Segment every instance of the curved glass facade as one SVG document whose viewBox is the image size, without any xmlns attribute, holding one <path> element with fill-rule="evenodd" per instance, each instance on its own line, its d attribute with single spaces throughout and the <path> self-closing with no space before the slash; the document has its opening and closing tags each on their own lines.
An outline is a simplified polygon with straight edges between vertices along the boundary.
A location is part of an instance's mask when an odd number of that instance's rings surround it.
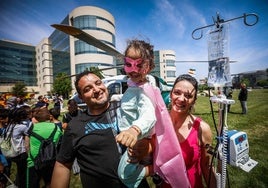
<svg viewBox="0 0 268 188">
<path fill-rule="evenodd" d="M 78 73 L 80 73 L 87 69 L 89 69 L 91 67 L 98 67 L 100 66 L 113 67 L 113 65 L 101 63 L 81 63 L 76 65 L 75 66 L 75 71 Z"/>
<path fill-rule="evenodd" d="M 109 31 L 102 28 L 97 27 L 97 21 L 98 19 L 106 22 L 106 24 L 108 24 L 112 26 L 113 28 L 115 27 L 114 24 L 110 21 L 104 18 L 98 16 L 90 15 L 82 15 L 84 16 L 80 16 L 73 18 L 73 26 L 78 28 L 82 30 L 95 30 L 103 32 L 111 36 L 112 40 L 112 44 L 111 42 L 102 40 L 102 42 L 112 46 L 115 47 L 115 38 L 114 34 Z M 75 42 L 75 55 L 79 54 L 92 53 L 99 53 L 106 54 L 105 52 L 101 52 L 97 50 L 97 48 L 84 42 L 80 40 L 76 41 Z"/>
</svg>

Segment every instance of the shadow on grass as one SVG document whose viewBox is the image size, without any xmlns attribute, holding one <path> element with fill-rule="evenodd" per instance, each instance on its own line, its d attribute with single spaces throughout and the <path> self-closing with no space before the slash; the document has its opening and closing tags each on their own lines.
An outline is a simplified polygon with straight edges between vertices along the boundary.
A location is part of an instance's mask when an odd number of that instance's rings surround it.
<svg viewBox="0 0 268 188">
<path fill-rule="evenodd" d="M 199 116 L 206 115 L 211 115 L 211 112 L 207 113 L 195 113 L 193 114 Z"/>
<path fill-rule="evenodd" d="M 234 112 L 231 111 L 227 113 L 234 114 L 243 114 L 240 112 Z"/>
</svg>

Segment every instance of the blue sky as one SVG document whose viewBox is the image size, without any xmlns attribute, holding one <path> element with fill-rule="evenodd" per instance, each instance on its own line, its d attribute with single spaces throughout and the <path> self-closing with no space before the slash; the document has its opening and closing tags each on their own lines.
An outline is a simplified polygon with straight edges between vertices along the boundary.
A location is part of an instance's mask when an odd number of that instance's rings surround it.
<svg viewBox="0 0 268 188">
<path fill-rule="evenodd" d="M 230 59 L 238 62 L 230 64 L 231 74 L 258 70 L 268 68 L 268 0 L 206 0 L 202 1 L 198 0 L 0 0 L 0 39 L 12 40 L 30 44 L 37 45 L 44 37 L 48 37 L 53 31 L 51 24 L 60 23 L 70 11 L 79 6 L 96 6 L 104 9 L 111 13 L 115 19 L 116 33 L 116 47 L 118 51 L 123 52 L 126 46 L 126 39 L 139 38 L 149 41 L 153 45 L 155 50 L 174 50 L 176 54 L 176 60 L 181 61 L 189 61 L 208 60 L 207 41 L 205 36 L 199 40 L 194 40 L 191 35 L 193 30 L 200 27 L 213 24 L 212 17 L 216 17 L 216 12 L 219 12 L 222 18 L 226 20 L 241 16 L 245 13 L 256 13 L 259 17 L 259 22 L 255 25 L 250 27 L 245 25 L 241 19 L 230 22 L 229 39 L 230 37 L 229 55 Z M 180 63 L 176 63 L 177 71 L 177 75 L 188 72 L 190 68 L 196 69 L 196 74 L 197 78 L 202 78 L 207 77 L 208 71 L 208 63 Z M 203 30 L 204 35 L 207 33 L 208 29 Z"/>
</svg>

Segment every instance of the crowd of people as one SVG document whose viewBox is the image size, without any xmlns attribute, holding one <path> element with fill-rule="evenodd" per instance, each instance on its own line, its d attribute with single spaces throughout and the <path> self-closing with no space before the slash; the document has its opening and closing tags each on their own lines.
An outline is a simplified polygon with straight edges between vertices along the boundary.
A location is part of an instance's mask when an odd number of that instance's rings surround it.
<svg viewBox="0 0 268 188">
<path fill-rule="evenodd" d="M 76 76 L 75 87 L 79 96 L 87 105 L 87 110 L 80 110 L 74 100 L 69 100 L 67 104 L 68 112 L 61 116 L 61 99 L 57 98 L 54 107 L 50 108 L 43 96 L 38 97 L 38 101 L 33 108 L 23 104 L 18 105 L 17 101 L 14 97 L 8 101 L 5 106 L 0 106 L 0 143 L 1 149 L 0 160 L 0 173 L 9 176 L 11 164 L 16 163 L 17 167 L 17 173 L 15 183 L 18 187 L 26 187 L 35 188 L 40 186 L 40 180 L 43 179 L 45 187 L 60 188 L 70 187 L 71 172 L 75 164 L 79 169 L 80 180 L 83 187 L 111 187 L 116 188 L 133 187 L 148 188 L 147 177 L 151 176 L 156 186 L 161 188 L 174 187 L 196 188 L 203 187 L 216 187 L 216 181 L 214 169 L 211 164 L 212 155 L 207 152 L 212 144 L 212 133 L 209 125 L 199 117 L 195 116 L 192 112 L 197 99 L 198 83 L 195 78 L 187 74 L 180 75 L 175 81 L 170 94 L 171 101 L 169 110 L 167 109 L 157 86 L 149 81 L 146 76 L 154 68 L 153 53 L 153 47 L 150 43 L 135 39 L 129 41 L 124 56 L 124 69 L 129 78 L 127 90 L 120 100 L 110 100 L 108 90 L 100 78 L 95 74 L 87 70 Z M 57 127 L 53 140 L 59 146 L 57 152 L 55 163 L 41 170 L 35 168 L 34 159 L 38 154 L 40 142 L 30 134 L 34 132 L 47 138 Z M 2 149 L 1 143 L 10 136 L 18 153 L 14 156 L 8 156 Z M 7 182 L 4 175 L 0 180 L 4 188 Z"/>
<path fill-rule="evenodd" d="M 33 132 L 44 138 L 48 138 L 52 131 L 56 128 L 56 132 L 53 138 L 55 145 L 60 145 L 60 139 L 63 133 L 62 122 L 59 118 L 60 114 L 60 108 L 50 105 L 54 107 L 49 107 L 49 102 L 44 96 L 39 96 L 37 102 L 31 106 L 26 103 L 19 97 L 11 97 L 4 101 L 0 106 L 0 187 L 5 187 L 10 183 L 8 179 L 10 179 L 12 165 L 16 165 L 14 184 L 20 188 L 33 187 L 40 187 L 41 180 L 43 180 L 45 187 L 49 187 L 50 185 L 54 165 L 51 165 L 43 169 L 36 169 L 34 165 L 34 160 L 39 152 L 41 142 L 32 136 Z"/>
</svg>

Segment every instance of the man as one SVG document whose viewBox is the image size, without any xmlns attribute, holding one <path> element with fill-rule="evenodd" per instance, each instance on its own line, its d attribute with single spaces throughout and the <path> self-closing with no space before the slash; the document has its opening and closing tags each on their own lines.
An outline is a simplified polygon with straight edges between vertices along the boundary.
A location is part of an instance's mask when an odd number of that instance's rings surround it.
<svg viewBox="0 0 268 188">
<path fill-rule="evenodd" d="M 120 102 L 109 102 L 109 95 L 107 89 L 99 77 L 89 71 L 85 71 L 77 76 L 75 83 L 76 89 L 80 98 L 87 104 L 88 108 L 86 111 L 79 111 L 78 115 L 74 117 L 69 123 L 64 133 L 61 146 L 54 169 L 51 186 L 53 188 L 65 188 L 69 187 L 70 175 L 70 171 L 74 160 L 76 157 L 80 168 L 80 176 L 83 187 L 99 188 L 100 187 L 110 187 L 119 188 L 124 187 L 117 175 L 117 169 L 121 154 L 121 149 L 115 141 L 115 137 L 119 132 L 117 122 L 116 111 L 120 104 Z"/>
<path fill-rule="evenodd" d="M 49 104 L 44 101 L 44 98 L 41 94 L 39 97 L 38 95 L 38 100 L 36 104 L 35 103 L 35 107 L 41 107 L 39 108 L 43 107 L 47 107 L 48 105 Z"/>
<path fill-rule="evenodd" d="M 238 98 L 241 104 L 242 112 L 242 114 L 247 114 L 248 109 L 247 108 L 247 102 L 248 92 L 246 86 L 246 84 L 245 83 L 241 83 L 241 88 L 239 93 Z"/>
</svg>

